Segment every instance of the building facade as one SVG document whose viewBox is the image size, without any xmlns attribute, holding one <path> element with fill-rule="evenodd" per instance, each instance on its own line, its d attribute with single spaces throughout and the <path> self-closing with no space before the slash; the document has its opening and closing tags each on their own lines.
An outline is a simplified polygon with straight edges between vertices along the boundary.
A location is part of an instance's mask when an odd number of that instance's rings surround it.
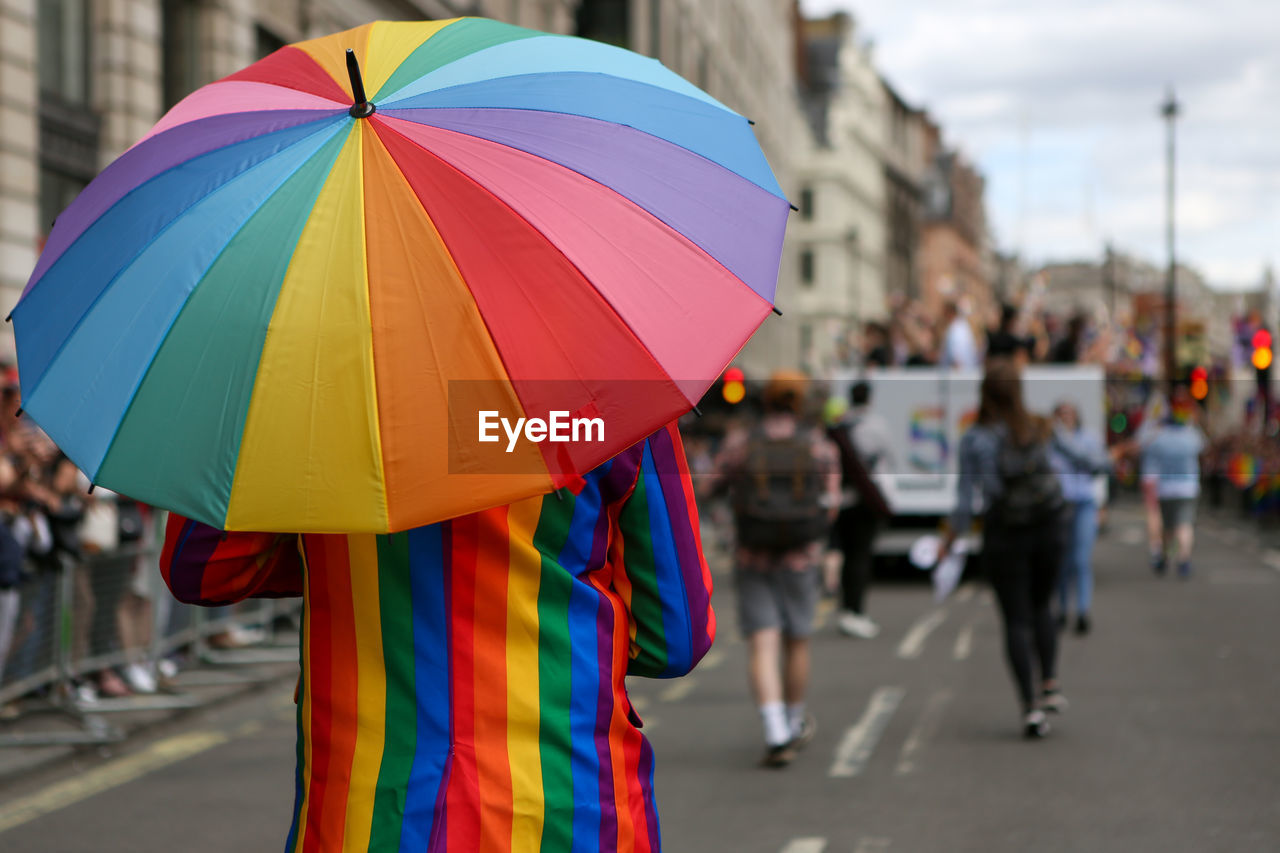
<svg viewBox="0 0 1280 853">
<path fill-rule="evenodd" d="M 804 20 L 800 33 L 803 52 L 802 99 L 811 133 L 797 152 L 798 212 L 789 231 L 795 250 L 797 285 L 791 308 L 799 324 L 801 364 L 820 376 L 855 364 L 856 344 L 862 323 L 886 317 L 886 252 L 889 245 L 882 131 L 886 127 L 885 90 L 874 65 L 870 46 L 859 42 L 853 18 L 841 13 L 828 18 Z"/>
</svg>

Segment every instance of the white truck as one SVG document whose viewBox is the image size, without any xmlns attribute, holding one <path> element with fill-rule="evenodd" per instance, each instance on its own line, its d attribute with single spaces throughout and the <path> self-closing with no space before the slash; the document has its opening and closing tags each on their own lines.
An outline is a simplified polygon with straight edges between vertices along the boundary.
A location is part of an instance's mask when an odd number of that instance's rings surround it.
<svg viewBox="0 0 1280 853">
<path fill-rule="evenodd" d="M 891 524 L 877 537 L 876 550 L 879 555 L 903 555 L 921 534 L 935 530 L 956 506 L 957 454 L 960 436 L 976 418 L 982 372 L 929 367 L 872 369 L 863 374 L 842 374 L 832 381 L 832 393 L 847 399 L 848 390 L 858 379 L 865 379 L 871 387 L 870 409 L 885 419 L 894 440 L 892 458 L 874 475 L 895 514 Z M 1023 370 L 1023 392 L 1027 408 L 1047 416 L 1059 402 L 1070 401 L 1079 409 L 1083 426 L 1105 443 L 1105 374 L 1102 366 L 1035 366 Z M 1098 478 L 1099 503 L 1106 500 L 1106 478 Z"/>
</svg>

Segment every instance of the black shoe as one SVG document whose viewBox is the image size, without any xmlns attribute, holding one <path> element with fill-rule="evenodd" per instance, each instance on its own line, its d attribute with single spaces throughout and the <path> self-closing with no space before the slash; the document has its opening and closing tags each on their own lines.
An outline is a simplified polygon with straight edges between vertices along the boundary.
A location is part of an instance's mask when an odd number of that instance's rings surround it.
<svg viewBox="0 0 1280 853">
<path fill-rule="evenodd" d="M 1157 576 L 1162 576 L 1166 573 L 1167 565 L 1166 557 L 1162 554 L 1157 556 L 1153 556 L 1151 560 L 1151 565 L 1154 572 Z"/>
<path fill-rule="evenodd" d="M 1027 739 L 1041 739 L 1046 737 L 1050 731 L 1050 727 L 1044 711 L 1040 710 L 1035 710 L 1027 713 L 1024 717 L 1024 723 L 1023 736 Z"/>
<path fill-rule="evenodd" d="M 1056 616 L 1055 621 L 1056 628 L 1060 633 L 1065 631 L 1068 621 L 1068 617 L 1066 611 L 1063 611 Z"/>
<path fill-rule="evenodd" d="M 795 748 L 789 743 L 768 747 L 760 762 L 761 766 L 772 768 L 782 768 L 788 766 L 796 756 Z"/>
<path fill-rule="evenodd" d="M 1039 709 L 1047 713 L 1060 714 L 1065 713 L 1069 704 L 1066 698 L 1061 691 L 1055 688 L 1042 691 Z"/>
<path fill-rule="evenodd" d="M 1089 634 L 1091 627 L 1091 617 L 1086 613 L 1082 613 L 1077 616 L 1075 624 L 1075 635 L 1082 636 Z"/>
</svg>

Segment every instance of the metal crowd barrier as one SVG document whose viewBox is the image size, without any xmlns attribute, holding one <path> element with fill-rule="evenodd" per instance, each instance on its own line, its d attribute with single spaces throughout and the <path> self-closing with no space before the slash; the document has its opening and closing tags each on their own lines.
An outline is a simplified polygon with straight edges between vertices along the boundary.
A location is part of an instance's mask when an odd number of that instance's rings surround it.
<svg viewBox="0 0 1280 853">
<path fill-rule="evenodd" d="M 298 658 L 296 626 L 300 624 L 300 599 L 253 600 L 229 607 L 209 608 L 182 604 L 173 599 L 159 574 L 159 546 L 125 546 L 113 551 L 86 556 L 80 563 L 65 559 L 57 568 L 33 571 L 17 589 L 16 615 L 5 604 L 4 591 L 0 591 L 0 709 L 19 709 L 20 714 L 50 711 L 73 716 L 77 728 L 34 732 L 6 732 L 7 722 L 0 718 L 0 746 L 32 746 L 103 743 L 123 737 L 102 715 L 123 711 L 156 711 L 195 707 L 207 699 L 187 688 L 260 681 L 262 672 L 244 672 L 250 665 L 294 661 Z M 130 686 L 130 695 L 96 695 L 85 686 L 104 681 Z M 12 621 L 10 639 L 6 645 L 6 618 Z M 130 675 L 142 681 L 129 685 Z"/>
</svg>

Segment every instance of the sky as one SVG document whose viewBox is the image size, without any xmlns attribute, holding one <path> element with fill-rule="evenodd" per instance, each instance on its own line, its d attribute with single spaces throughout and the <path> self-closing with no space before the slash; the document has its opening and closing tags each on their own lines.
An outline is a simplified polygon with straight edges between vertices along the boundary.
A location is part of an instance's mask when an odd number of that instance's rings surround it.
<svg viewBox="0 0 1280 853">
<path fill-rule="evenodd" d="M 961 149 L 987 177 L 987 213 L 997 248 L 1019 252 L 1028 263 L 1101 257 L 1104 243 L 1159 264 L 1165 263 L 1165 123 L 1158 110 L 1171 84 L 1183 109 L 1176 128 L 1177 257 L 1203 272 L 1213 286 L 1232 289 L 1256 286 L 1268 264 L 1280 275 L 1280 3 L 1273 0 L 860 0 L 801 0 L 802 10 L 812 17 L 843 9 L 856 17 L 859 39 L 873 42 L 876 67 L 911 104 L 926 108 L 942 126 L 946 142 Z"/>
</svg>

